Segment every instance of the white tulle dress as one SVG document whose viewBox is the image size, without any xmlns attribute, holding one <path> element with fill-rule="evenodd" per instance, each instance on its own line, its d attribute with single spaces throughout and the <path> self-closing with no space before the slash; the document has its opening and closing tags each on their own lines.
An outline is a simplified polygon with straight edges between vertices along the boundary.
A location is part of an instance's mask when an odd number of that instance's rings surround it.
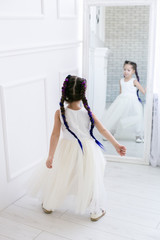
<svg viewBox="0 0 160 240">
<path fill-rule="evenodd" d="M 91 212 L 99 211 L 100 208 L 105 210 L 105 202 L 106 194 L 104 184 L 104 173 L 106 161 L 100 148 L 89 134 L 90 122 L 87 111 L 83 108 L 79 110 L 72 110 L 66 107 L 66 118 L 70 128 L 78 137 L 81 141 L 83 146 L 83 153 L 78 142 L 72 134 L 67 131 L 61 118 L 62 128 L 62 136 L 57 146 L 53 161 L 52 169 L 47 168 L 44 161 L 40 167 L 34 174 L 29 184 L 28 192 L 31 196 L 40 198 L 43 203 L 44 208 L 48 210 L 56 210 L 63 205 L 67 198 L 72 202 L 72 206 L 76 213 L 84 214 L 87 209 Z"/>
<path fill-rule="evenodd" d="M 132 78 L 127 82 L 124 81 L 124 77 L 120 81 L 121 89 L 121 93 L 114 101 L 105 112 L 102 118 L 102 121 L 104 125 L 116 138 L 123 139 L 134 139 L 137 137 L 143 137 L 143 107 L 141 103 L 139 101 L 137 95 L 137 89 L 134 85 L 134 78 Z"/>
</svg>

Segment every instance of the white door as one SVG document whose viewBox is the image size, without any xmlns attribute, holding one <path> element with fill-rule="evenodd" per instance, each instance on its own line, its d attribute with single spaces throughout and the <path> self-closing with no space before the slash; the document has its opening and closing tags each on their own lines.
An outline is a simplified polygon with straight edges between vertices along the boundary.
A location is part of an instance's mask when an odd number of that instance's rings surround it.
<svg viewBox="0 0 160 240">
<path fill-rule="evenodd" d="M 42 0 L 0 0 L 0 31 L 1 35 L 0 40 L 0 209 L 5 207 L 20 197 L 25 193 L 25 186 L 30 175 L 33 169 L 41 160 L 47 156 L 50 136 L 53 127 L 54 113 L 59 106 L 60 88 L 61 83 L 66 75 L 71 74 L 80 74 L 81 64 L 79 57 L 82 39 L 79 23 L 81 19 L 82 7 L 82 1 L 70 0 L 59 0 L 50 1 Z"/>
</svg>

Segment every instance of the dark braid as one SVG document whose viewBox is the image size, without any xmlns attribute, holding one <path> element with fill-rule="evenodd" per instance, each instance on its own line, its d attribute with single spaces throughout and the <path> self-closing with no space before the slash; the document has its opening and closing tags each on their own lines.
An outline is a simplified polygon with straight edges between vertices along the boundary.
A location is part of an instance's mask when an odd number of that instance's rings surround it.
<svg viewBox="0 0 160 240">
<path fill-rule="evenodd" d="M 137 64 L 134 62 L 129 61 L 125 61 L 124 64 L 124 65 L 127 64 L 131 65 L 135 71 L 136 79 L 137 77 L 138 82 L 140 82 L 140 80 L 137 69 Z M 142 101 L 139 96 L 139 89 L 137 89 L 137 95 L 138 99 L 142 104 Z"/>
<path fill-rule="evenodd" d="M 81 100 L 83 101 L 83 104 L 85 108 L 88 112 L 88 114 L 90 118 L 91 125 L 90 134 L 95 141 L 100 147 L 104 148 L 102 144 L 97 140 L 96 139 L 93 134 L 94 122 L 94 120 L 92 116 L 92 113 L 88 104 L 87 100 L 85 96 L 86 86 L 86 81 L 85 79 L 69 75 L 68 75 L 65 80 L 62 87 L 62 96 L 60 102 L 61 116 L 62 114 L 63 121 L 66 128 L 77 140 L 83 152 L 83 147 L 81 142 L 74 132 L 71 131 L 67 122 L 65 115 L 64 101 L 71 102 Z"/>
<path fill-rule="evenodd" d="M 136 65 L 135 74 L 137 78 L 138 82 L 140 82 L 140 81 L 137 70 L 137 66 Z M 139 96 L 139 89 L 137 89 L 137 95 L 138 99 L 142 104 L 142 101 Z"/>
<path fill-rule="evenodd" d="M 66 120 L 65 113 L 64 102 L 66 99 L 66 90 L 69 80 L 71 76 L 69 75 L 68 75 L 63 84 L 62 91 L 62 95 L 60 103 L 61 114 L 63 119 L 64 124 L 69 132 L 77 139 L 79 143 L 82 150 L 83 151 L 82 143 L 81 142 L 76 135 L 76 134 L 69 129 L 69 126 Z"/>
<path fill-rule="evenodd" d="M 86 81 L 84 78 L 84 81 L 82 83 L 81 96 L 83 104 L 88 113 L 90 120 L 91 123 L 90 134 L 97 144 L 103 149 L 104 149 L 104 146 L 95 138 L 93 134 L 94 124 L 94 120 L 92 116 L 92 113 L 88 104 L 88 102 L 85 95 L 86 85 Z"/>
</svg>

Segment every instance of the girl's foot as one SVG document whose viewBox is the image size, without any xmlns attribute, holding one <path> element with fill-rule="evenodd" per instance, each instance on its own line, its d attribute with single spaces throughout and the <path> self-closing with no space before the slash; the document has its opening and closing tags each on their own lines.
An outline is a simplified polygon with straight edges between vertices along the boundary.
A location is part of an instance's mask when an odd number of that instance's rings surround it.
<svg viewBox="0 0 160 240">
<path fill-rule="evenodd" d="M 143 143 L 144 141 L 142 137 L 138 136 L 136 138 L 136 143 Z"/>
<path fill-rule="evenodd" d="M 44 213 L 48 214 L 52 213 L 52 210 L 48 210 L 43 207 L 43 203 L 42 205 L 42 208 L 44 212 Z"/>
<path fill-rule="evenodd" d="M 109 141 L 104 137 L 102 137 L 103 142 L 104 141 Z"/>
<path fill-rule="evenodd" d="M 90 217 L 91 221 L 97 221 L 102 217 L 105 215 L 106 211 L 101 209 L 100 210 L 98 213 L 91 213 Z"/>
</svg>

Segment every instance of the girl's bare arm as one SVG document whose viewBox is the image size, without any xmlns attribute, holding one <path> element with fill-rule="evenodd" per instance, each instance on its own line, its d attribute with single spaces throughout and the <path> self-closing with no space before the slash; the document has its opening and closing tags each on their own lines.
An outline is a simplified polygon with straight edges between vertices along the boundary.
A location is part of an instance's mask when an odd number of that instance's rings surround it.
<svg viewBox="0 0 160 240">
<path fill-rule="evenodd" d="M 95 125 L 98 130 L 107 140 L 111 142 L 111 143 L 115 148 L 118 153 L 122 156 L 124 156 L 126 152 L 126 150 L 125 146 L 119 144 L 115 138 L 113 136 L 102 124 L 97 118 L 94 114 L 92 114 L 95 124 Z"/>
<path fill-rule="evenodd" d="M 52 164 L 54 155 L 58 142 L 60 134 L 61 123 L 60 118 L 60 110 L 57 110 L 55 114 L 54 121 L 54 125 L 52 133 L 50 139 L 50 144 L 48 158 L 46 162 L 47 167 L 50 168 L 52 167 Z"/>
<path fill-rule="evenodd" d="M 140 83 L 136 80 L 134 80 L 134 86 L 136 86 L 145 96 L 146 91 L 147 90 L 143 88 Z"/>
<path fill-rule="evenodd" d="M 120 95 L 121 93 L 121 84 L 119 80 L 120 88 Z"/>
</svg>

